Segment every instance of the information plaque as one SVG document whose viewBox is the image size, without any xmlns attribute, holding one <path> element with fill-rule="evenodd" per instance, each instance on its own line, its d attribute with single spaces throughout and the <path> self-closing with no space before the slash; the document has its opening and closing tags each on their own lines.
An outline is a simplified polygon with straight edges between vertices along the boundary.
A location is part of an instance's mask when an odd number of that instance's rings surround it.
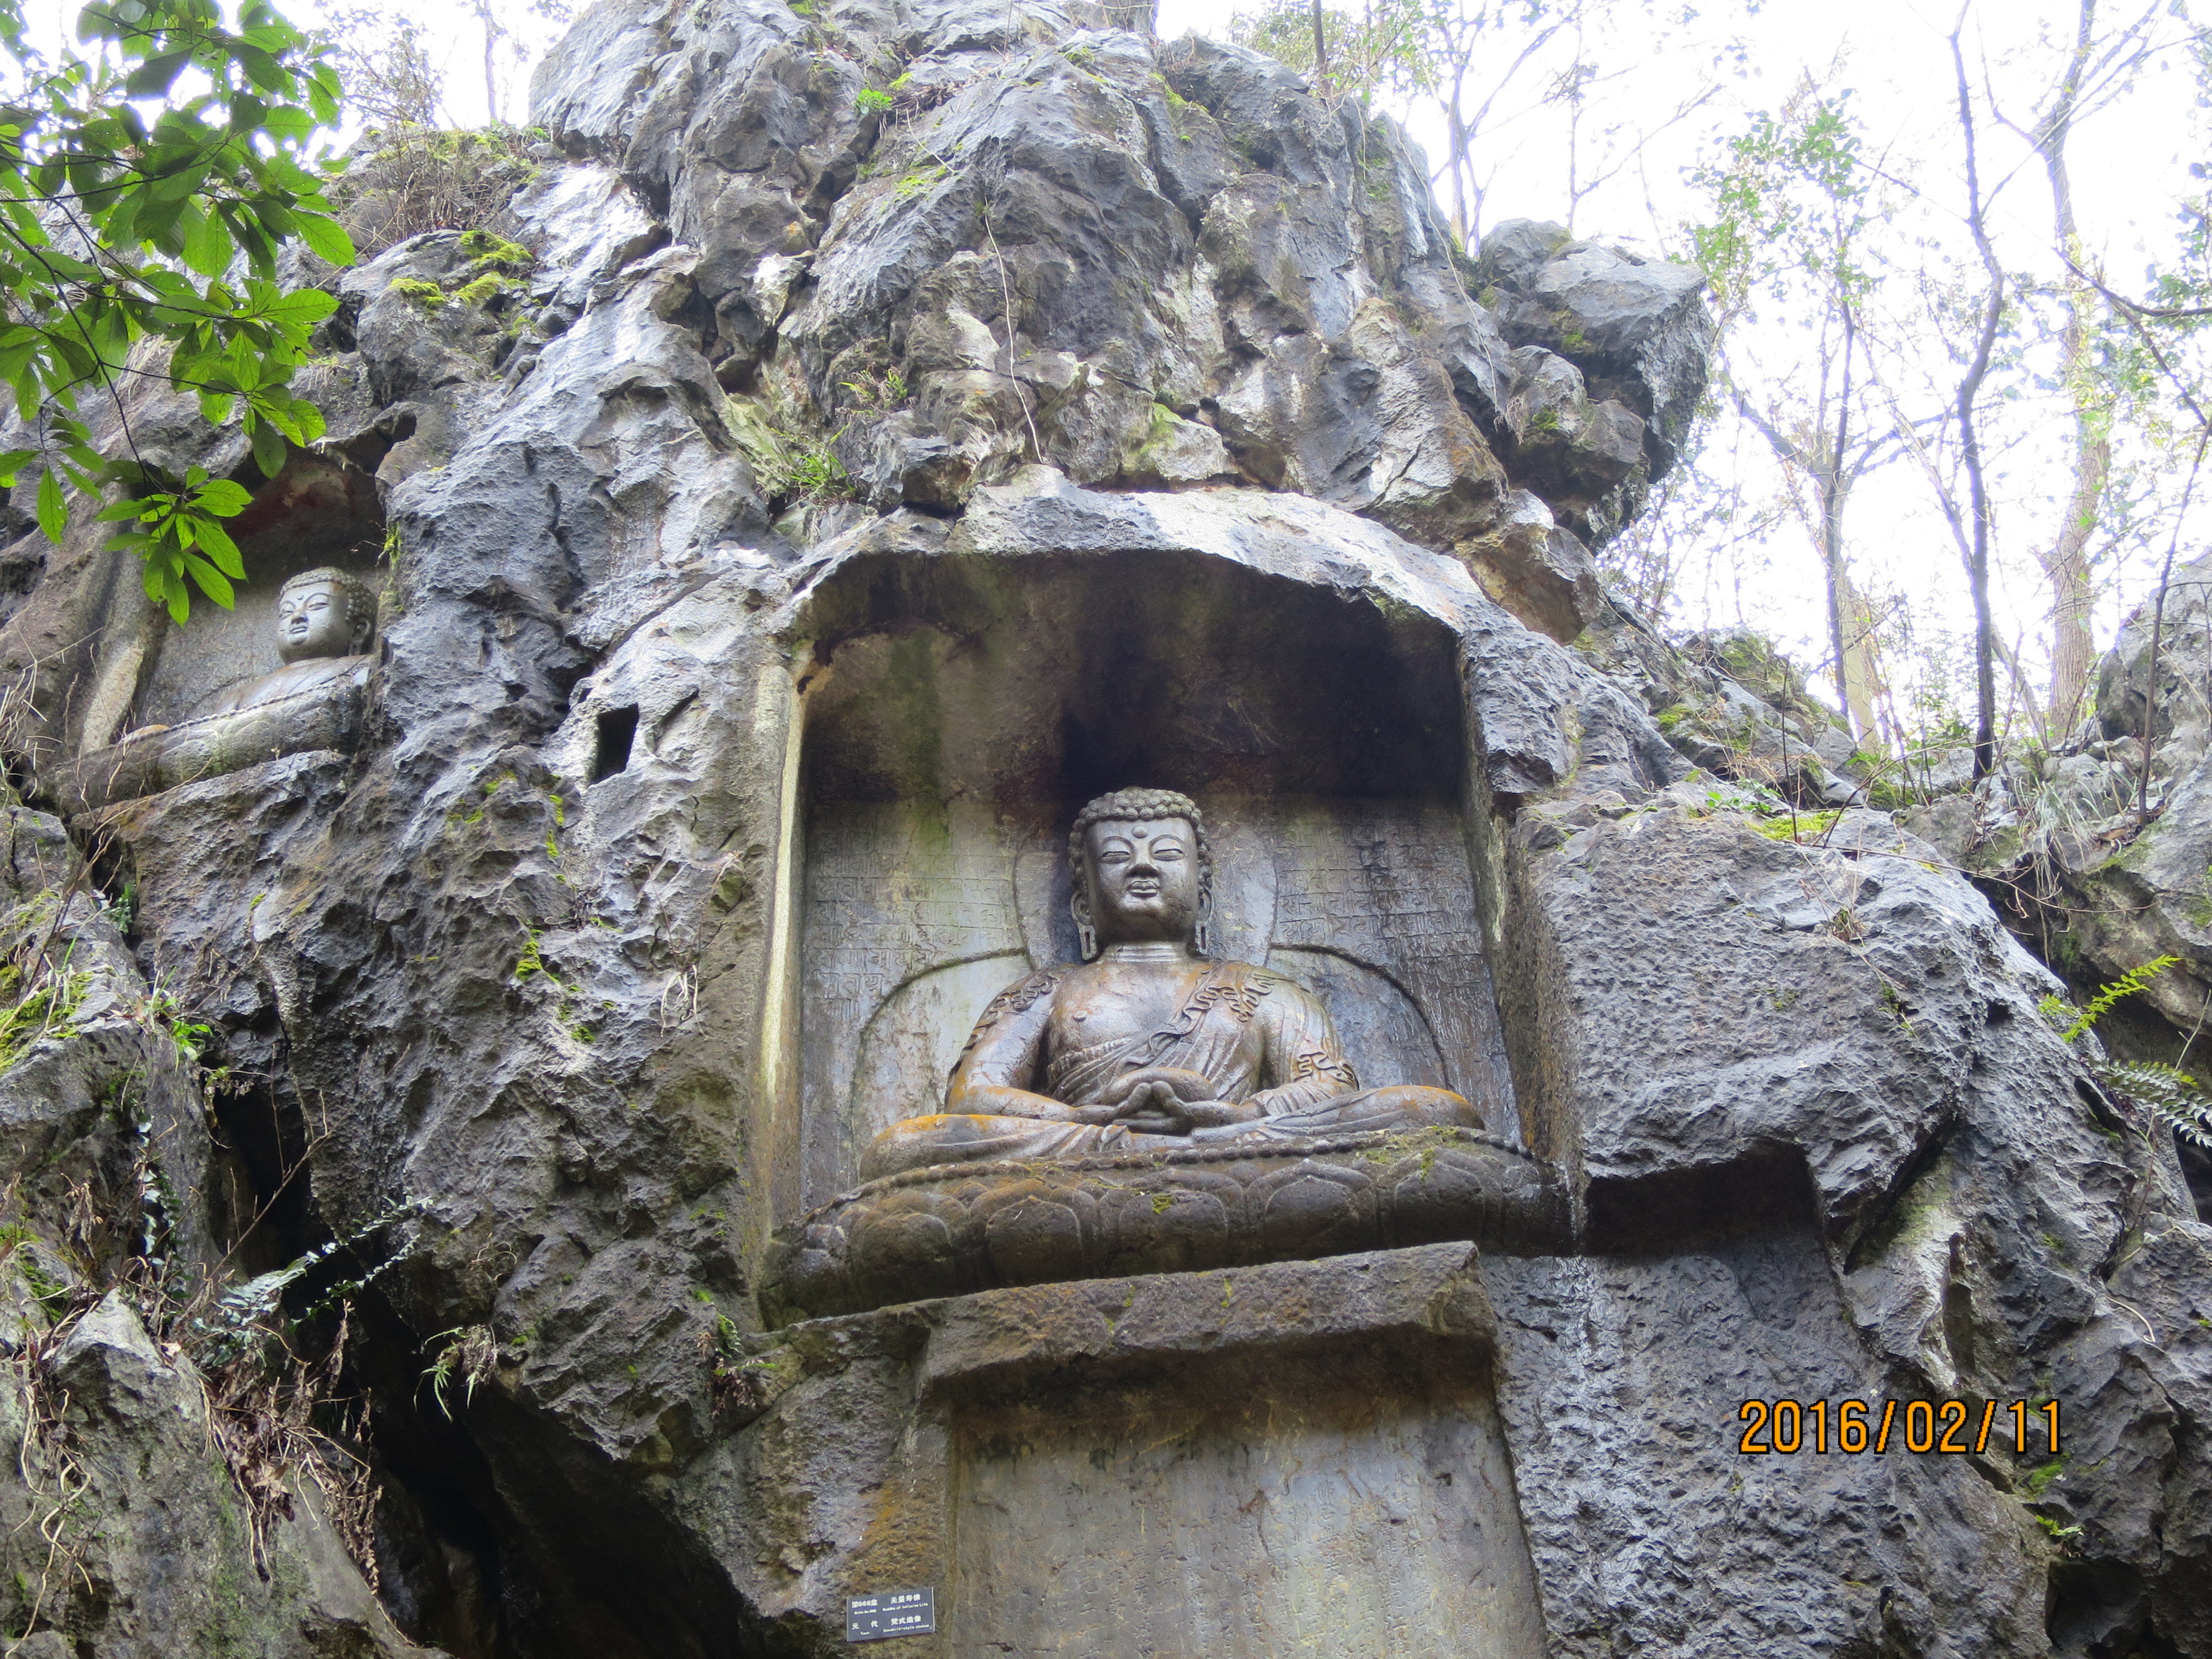
<svg viewBox="0 0 2212 1659">
<path fill-rule="evenodd" d="M 930 1634 L 935 1632 L 933 1589 L 923 1587 L 848 1599 L 848 1641 L 853 1643 L 871 1642 L 903 1636 Z"/>
</svg>

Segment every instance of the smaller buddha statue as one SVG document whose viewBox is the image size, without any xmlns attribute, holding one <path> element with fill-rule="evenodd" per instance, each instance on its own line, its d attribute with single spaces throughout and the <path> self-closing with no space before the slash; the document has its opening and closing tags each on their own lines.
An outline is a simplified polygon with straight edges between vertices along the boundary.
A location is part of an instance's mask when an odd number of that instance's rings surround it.
<svg viewBox="0 0 2212 1659">
<path fill-rule="evenodd" d="M 1292 979 L 1250 963 L 1216 959 L 1211 955 L 1212 855 L 1200 807 L 1184 794 L 1137 788 L 1100 797 L 1082 809 L 1071 831 L 1072 904 L 1085 961 L 1034 972 L 998 996 L 984 1011 L 952 1073 L 944 1113 L 897 1122 L 876 1138 L 863 1158 L 863 1178 L 970 1160 L 1101 1156 L 1227 1141 L 1288 1149 L 1349 1133 L 1432 1126 L 1482 1127 L 1480 1114 L 1461 1095 L 1426 1085 L 1361 1087 L 1321 1002 Z"/>
<path fill-rule="evenodd" d="M 276 645 L 283 667 L 222 690 L 192 709 L 192 720 L 230 713 L 291 696 L 356 674 L 368 665 L 365 651 L 376 623 L 376 595 L 356 576 L 335 568 L 323 567 L 302 572 L 287 580 L 279 592 L 276 611 Z"/>
<path fill-rule="evenodd" d="M 375 623 L 376 596 L 361 579 L 335 568 L 317 568 L 294 576 L 280 589 L 276 611 L 276 646 L 283 666 L 224 688 L 204 700 L 178 725 L 143 726 L 113 744 L 88 750 L 47 774 L 43 782 L 61 811 L 71 816 L 245 769 L 258 763 L 305 751 L 349 749 L 358 740 L 372 660 L 366 649 Z"/>
</svg>

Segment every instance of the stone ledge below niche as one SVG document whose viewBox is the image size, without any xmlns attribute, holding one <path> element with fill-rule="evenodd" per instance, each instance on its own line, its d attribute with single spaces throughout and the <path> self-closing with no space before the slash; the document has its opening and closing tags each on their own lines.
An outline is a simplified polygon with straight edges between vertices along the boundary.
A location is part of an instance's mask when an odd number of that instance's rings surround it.
<svg viewBox="0 0 2212 1659">
<path fill-rule="evenodd" d="M 1193 1272 L 1145 1274 L 999 1289 L 814 1318 L 742 1339 L 744 1371 L 757 1381 L 753 1399 L 723 1425 L 732 1431 L 775 1410 L 782 1395 L 804 1377 L 884 1358 L 914 1368 L 915 1399 L 928 1404 L 1027 1392 L 1042 1379 L 1066 1386 L 1138 1380 L 1156 1370 L 1188 1383 L 1212 1362 L 1232 1367 L 1316 1354 L 1358 1352 L 1380 1363 L 1417 1362 L 1453 1352 L 1455 1373 L 1485 1370 L 1496 1349 L 1496 1328 L 1474 1245 L 1449 1242 L 1322 1258 Z"/>
<path fill-rule="evenodd" d="M 775 1323 L 1011 1286 L 1232 1267 L 1455 1241 L 1516 1253 L 1571 1249 L 1568 1205 L 1556 1172 L 1510 1145 L 1474 1131 L 1441 1128 L 1352 1135 L 1300 1147 L 1260 1150 L 1226 1145 L 1109 1158 L 950 1164 L 883 1179 L 818 1208 L 780 1234 L 762 1291 L 763 1310 Z"/>
</svg>

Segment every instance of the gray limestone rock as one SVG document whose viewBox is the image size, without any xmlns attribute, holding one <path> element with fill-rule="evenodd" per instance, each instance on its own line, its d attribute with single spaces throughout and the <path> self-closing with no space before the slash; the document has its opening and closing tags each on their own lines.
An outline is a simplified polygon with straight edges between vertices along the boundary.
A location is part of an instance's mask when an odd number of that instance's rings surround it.
<svg viewBox="0 0 2212 1659">
<path fill-rule="evenodd" d="M 1695 274 L 1513 225 L 1485 245 L 1486 304 L 1468 300 L 1412 146 L 1250 52 L 1154 39 L 1127 8 L 834 0 L 805 9 L 611 2 L 588 11 L 539 73 L 537 106 L 562 154 L 513 204 L 535 266 L 477 293 L 461 240 L 422 237 L 343 279 L 326 453 L 262 486 L 252 587 L 301 545 L 394 547 L 358 745 L 286 755 L 77 817 L 84 875 L 55 819 L 11 814 L 11 902 L 46 892 L 108 1001 L 0 1068 L 0 1144 L 32 1220 L 0 1267 L 11 1444 L 66 1377 L 118 1589 L 101 1652 L 136 1653 L 239 1592 L 236 1651 L 362 1654 L 442 1643 L 464 1657 L 841 1652 L 846 1594 L 933 1584 L 945 1622 L 919 1652 L 1230 1651 L 1290 1626 L 1336 1652 L 2212 1655 L 2206 1249 L 2169 1135 L 2106 1091 L 2037 1009 L 2054 984 L 1935 849 L 1854 800 L 1834 726 L 1735 641 L 1668 648 L 1602 593 L 1589 556 L 1668 461 L 1702 376 L 1706 325 Z M 926 1109 L 986 1001 L 1073 947 L 1060 845 L 1085 799 L 1136 781 L 1188 790 L 1218 825 L 1223 937 L 1309 986 L 1355 1048 L 1471 1096 L 1565 1212 L 1509 1240 L 1456 1212 L 1427 1244 L 1325 1225 L 1291 1238 L 1315 1259 L 1116 1276 L 1030 1240 L 1015 1285 L 769 1327 L 775 1235 L 841 1198 L 878 1120 Z M 78 1184 L 127 1193 L 142 1132 L 106 1104 L 133 1066 L 175 1175 L 182 1255 L 211 1265 L 264 1202 L 268 1264 L 363 1235 L 343 1365 L 380 1486 L 381 1614 L 304 1486 L 255 1576 L 227 1468 L 193 1431 L 202 1370 L 111 1296 L 137 1246 L 76 1261 L 63 1227 Z M 8 751 L 36 793 L 77 752 L 242 661 L 133 611 L 131 573 L 80 539 L 20 551 L 36 584 L 0 624 L 25 710 Z M 1739 1407 L 1747 1399 L 2061 1402 L 2069 1450 L 1741 1455 Z M 1422 1179 L 1418 1151 L 1264 1173 L 1302 1203 Z M 1074 1197 L 1167 1235 L 1180 1199 L 1103 1170 Z M 147 986 L 161 984 L 228 1084 L 209 1115 Z M 2195 845 L 2178 754 L 2149 852 Z M 2052 787 L 2108 805 L 2112 737 Z M 236 437 L 180 422 L 164 441 L 242 468 Z M 879 1305 L 935 1235 L 884 1252 Z M 945 1179 L 945 1214 L 967 1227 L 990 1197 Z M 2180 866 L 2153 872 L 2159 926 L 2183 904 Z M 47 1356 L 49 1307 L 84 1316 Z M 927 1235 L 927 1204 L 878 1218 Z"/>
<path fill-rule="evenodd" d="M 2017 763 L 1961 799 L 1923 808 L 1921 822 L 1945 827 L 1960 862 L 2003 884 L 2016 925 L 2036 938 L 2063 920 L 2069 976 L 2087 982 L 2112 980 L 2159 957 L 2177 957 L 2176 967 L 2150 979 L 2136 1006 L 2155 1014 L 2150 1024 L 2130 1025 L 2131 1008 L 2106 1033 L 2118 1051 L 2131 1058 L 2169 1059 L 2202 1022 L 2212 989 L 2212 898 L 2205 874 L 2212 853 L 2212 718 L 2205 702 L 2208 649 L 2207 567 L 2203 562 L 2175 571 L 2163 607 L 2147 602 L 2128 618 L 2097 678 L 2097 712 L 2071 742 L 2031 769 Z M 2154 620 L 2158 637 L 2155 698 L 2152 698 Z"/>
<path fill-rule="evenodd" d="M 1593 544 L 1601 542 L 1638 510 L 1650 483 L 1670 470 L 1705 388 L 1713 324 L 1701 298 L 1705 279 L 1694 269 L 1571 238 L 1562 226 L 1509 220 L 1486 234 L 1476 268 L 1482 303 L 1495 314 L 1505 338 L 1522 351 L 1558 353 L 1582 372 L 1593 403 L 1618 406 L 1605 451 L 1627 453 L 1641 441 L 1641 465 L 1624 471 L 1585 511 Z M 1623 416 L 1643 423 L 1635 429 Z"/>
<path fill-rule="evenodd" d="M 429 1652 L 403 1637 L 350 1555 L 306 1463 L 267 1468 L 259 1516 L 219 1448 L 214 1403 L 208 1378 L 179 1342 L 151 1335 L 143 1310 L 157 1308 L 173 1337 L 191 1334 L 178 1304 L 241 1224 L 234 1170 L 212 1139 L 207 1104 L 112 921 L 85 902 L 82 872 L 54 819 L 8 806 L 11 969 L 21 969 L 24 924 L 46 937 L 69 988 L 42 1032 L 15 1030 L 0 1071 L 0 1155 L 9 1173 L 0 1215 L 0 1419 L 12 1449 L 9 1481 L 0 1483 L 0 1618 L 19 1650 L 147 1658 L 181 1651 L 396 1659 Z"/>
</svg>

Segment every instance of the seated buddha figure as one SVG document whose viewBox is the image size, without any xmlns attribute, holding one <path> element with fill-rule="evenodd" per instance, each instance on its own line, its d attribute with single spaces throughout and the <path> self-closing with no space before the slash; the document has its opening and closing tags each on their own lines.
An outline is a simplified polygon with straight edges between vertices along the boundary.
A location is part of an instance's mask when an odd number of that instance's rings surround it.
<svg viewBox="0 0 2212 1659">
<path fill-rule="evenodd" d="M 276 701 L 357 673 L 368 664 L 364 653 L 376 619 L 377 598 L 358 577 L 333 568 L 318 568 L 293 575 L 280 589 L 276 616 L 276 645 L 283 665 L 272 672 L 224 689 L 192 709 L 191 719 L 229 713 Z"/>
<path fill-rule="evenodd" d="M 196 705 L 179 725 L 143 726 L 111 744 L 92 748 L 54 769 L 41 780 L 60 811 L 71 816 L 245 769 L 261 763 L 305 751 L 349 748 L 356 739 L 372 658 L 364 653 L 375 622 L 376 597 L 359 578 L 326 567 L 301 573 L 284 584 L 277 603 L 276 641 L 283 667 L 224 688 Z"/>
<path fill-rule="evenodd" d="M 1072 904 L 1085 961 L 1031 973 L 988 1005 L 951 1073 L 945 1113 L 897 1122 L 876 1138 L 863 1158 L 863 1178 L 968 1160 L 1100 1156 L 1225 1142 L 1283 1148 L 1354 1132 L 1440 1125 L 1481 1127 L 1480 1113 L 1461 1095 L 1425 1085 L 1361 1088 L 1321 1002 L 1292 980 L 1255 965 L 1212 957 L 1208 936 L 1212 907 L 1211 850 L 1200 807 L 1176 792 L 1133 788 L 1098 798 L 1081 810 L 1070 833 Z"/>
</svg>

